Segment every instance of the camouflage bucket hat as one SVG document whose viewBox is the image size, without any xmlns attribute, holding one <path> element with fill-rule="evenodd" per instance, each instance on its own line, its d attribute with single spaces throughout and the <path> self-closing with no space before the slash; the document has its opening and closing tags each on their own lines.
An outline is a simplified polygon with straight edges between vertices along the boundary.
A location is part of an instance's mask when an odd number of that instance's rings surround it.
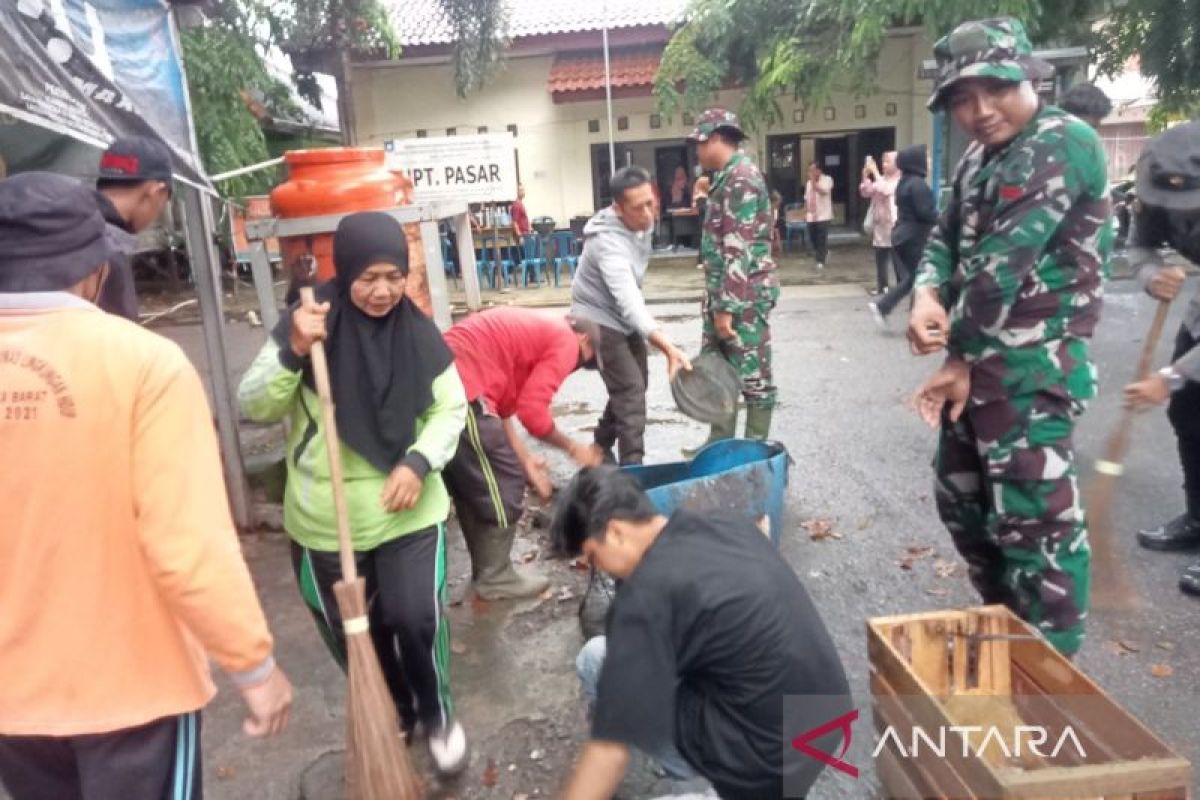
<svg viewBox="0 0 1200 800">
<path fill-rule="evenodd" d="M 734 132 L 738 138 L 746 138 L 740 124 L 737 115 L 730 111 L 718 107 L 705 110 L 698 120 L 694 131 L 688 138 L 694 141 L 704 142 L 715 132 L 720 129 L 724 129 Z"/>
<path fill-rule="evenodd" d="M 934 51 L 938 72 L 935 87 L 926 107 L 933 111 L 941 110 L 949 89 L 963 78 L 988 77 L 1011 82 L 1031 81 L 1035 83 L 1052 76 L 1054 71 L 1051 65 L 1033 56 L 1031 43 L 1022 23 L 1014 18 L 1001 18 L 964 22 L 934 44 Z"/>
</svg>

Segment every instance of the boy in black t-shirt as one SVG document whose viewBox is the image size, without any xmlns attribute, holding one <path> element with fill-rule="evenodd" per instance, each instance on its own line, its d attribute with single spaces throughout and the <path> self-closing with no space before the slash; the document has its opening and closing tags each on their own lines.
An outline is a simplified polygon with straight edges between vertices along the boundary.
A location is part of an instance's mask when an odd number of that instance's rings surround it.
<svg viewBox="0 0 1200 800">
<path fill-rule="evenodd" d="M 629 760 L 629 747 L 638 747 L 680 778 L 688 767 L 709 780 L 722 798 L 782 798 L 786 741 L 782 731 L 785 694 L 844 698 L 843 711 L 851 708 L 848 685 L 833 643 L 800 581 L 748 515 L 677 512 L 669 518 L 660 515 L 632 477 L 610 466 L 582 470 L 563 493 L 552 528 L 555 541 L 567 554 L 583 554 L 597 568 L 621 580 L 607 623 L 607 636 L 590 640 L 579 656 L 580 676 L 594 705 L 592 738 L 583 750 L 564 796 L 570 800 L 611 797 L 621 782 Z M 789 758 L 788 787 L 794 797 L 814 782 L 822 767 L 818 761 Z"/>
</svg>

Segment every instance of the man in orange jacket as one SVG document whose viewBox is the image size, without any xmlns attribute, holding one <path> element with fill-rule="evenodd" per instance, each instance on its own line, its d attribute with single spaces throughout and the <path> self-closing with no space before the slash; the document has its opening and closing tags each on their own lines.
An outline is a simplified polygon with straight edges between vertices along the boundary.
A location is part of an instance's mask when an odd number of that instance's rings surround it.
<svg viewBox="0 0 1200 800">
<path fill-rule="evenodd" d="M 73 180 L 45 173 L 25 173 L 0 181 L 0 433 L 6 466 L 0 473 L 0 780 L 14 798 L 199 798 L 199 711 L 215 694 L 206 659 L 210 657 L 227 672 L 250 710 L 244 728 L 249 735 L 270 735 L 284 729 L 291 701 L 291 685 L 272 657 L 273 644 L 230 519 L 206 396 L 194 369 L 176 345 L 94 305 L 106 276 L 112 247 L 94 197 Z"/>
</svg>

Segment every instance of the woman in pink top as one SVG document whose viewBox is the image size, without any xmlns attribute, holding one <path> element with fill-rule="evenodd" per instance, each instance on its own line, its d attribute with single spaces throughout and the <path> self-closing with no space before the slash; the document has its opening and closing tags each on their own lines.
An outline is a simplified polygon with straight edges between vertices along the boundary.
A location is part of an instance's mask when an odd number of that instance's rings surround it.
<svg viewBox="0 0 1200 800">
<path fill-rule="evenodd" d="M 809 236 L 816 258 L 816 266 L 819 271 L 824 269 L 828 251 L 827 242 L 829 224 L 833 217 L 832 208 L 832 192 L 834 184 L 832 177 L 824 174 L 821 167 L 816 161 L 809 166 L 809 176 L 805 191 L 806 219 Z"/>
<path fill-rule="evenodd" d="M 873 294 L 879 295 L 888 290 L 888 266 L 891 261 L 891 238 L 896 216 L 894 196 L 900 173 L 896 167 L 896 151 L 888 151 L 882 154 L 882 174 L 872 156 L 867 156 L 859 189 L 861 197 L 871 200 L 872 227 L 872 242 L 875 254 L 877 286 Z"/>
</svg>

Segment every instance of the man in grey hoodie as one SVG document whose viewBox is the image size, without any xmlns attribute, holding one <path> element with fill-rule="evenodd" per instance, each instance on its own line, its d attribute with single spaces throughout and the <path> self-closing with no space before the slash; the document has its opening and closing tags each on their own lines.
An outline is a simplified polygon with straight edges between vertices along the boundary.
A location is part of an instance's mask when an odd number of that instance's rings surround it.
<svg viewBox="0 0 1200 800">
<path fill-rule="evenodd" d="M 647 340 L 667 357 L 669 377 L 673 379 L 680 368 L 691 370 L 690 361 L 667 338 L 647 308 L 641 288 L 651 250 L 650 234 L 658 214 L 650 174 L 642 167 L 630 166 L 617 171 L 609 181 L 614 204 L 598 213 L 585 225 L 583 250 L 572 286 L 572 314 L 600 325 L 600 373 L 610 397 L 594 433 L 595 443 L 609 455 L 617 444 L 620 464 L 639 464 L 643 462 L 646 415 L 646 390 L 648 381 Z"/>
</svg>

